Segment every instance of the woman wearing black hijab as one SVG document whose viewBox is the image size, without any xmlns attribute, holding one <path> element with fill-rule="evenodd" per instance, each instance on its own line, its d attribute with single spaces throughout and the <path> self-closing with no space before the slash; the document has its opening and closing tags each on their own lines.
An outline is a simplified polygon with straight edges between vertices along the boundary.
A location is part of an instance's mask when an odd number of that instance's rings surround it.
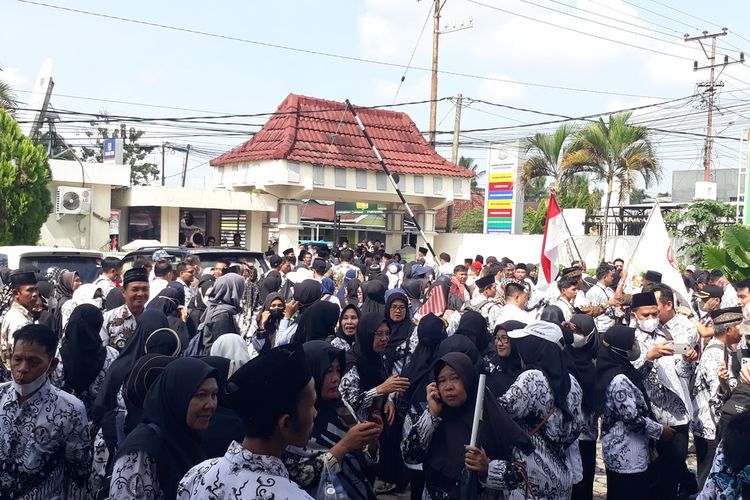
<svg viewBox="0 0 750 500">
<path fill-rule="evenodd" d="M 362 283 L 358 278 L 352 278 L 347 282 L 345 289 L 345 295 L 341 302 L 342 307 L 351 304 L 356 306 L 359 308 L 361 306 L 361 302 L 360 298 L 362 293 L 361 287 Z"/>
<path fill-rule="evenodd" d="M 418 344 L 400 375 L 410 380 L 410 387 L 399 400 L 399 419 L 409 418 L 412 413 L 416 417 L 421 414 L 426 406 L 426 386 L 433 382 L 432 369 L 435 362 L 439 358 L 437 353 L 442 341 L 447 338 L 446 327 L 444 321 L 433 314 L 428 314 L 421 319 L 417 329 Z M 406 465 L 409 470 L 411 499 L 420 499 L 422 495 L 424 477 L 421 466 L 417 464 Z M 401 424 L 403 429 L 403 420 Z"/>
<path fill-rule="evenodd" d="M 179 358 L 174 356 L 169 356 L 158 354 L 146 354 L 137 361 L 124 386 L 122 393 L 123 398 L 127 412 L 124 426 L 126 435 L 130 433 L 141 421 L 143 413 L 143 406 L 149 389 L 169 364 Z"/>
<path fill-rule="evenodd" d="M 385 352 L 386 363 L 386 369 L 390 372 L 400 373 L 413 350 L 416 346 L 416 337 L 412 339 L 412 334 L 414 330 L 415 326 L 409 311 L 409 301 L 407 296 L 401 292 L 395 292 L 390 294 L 386 302 L 385 315 L 390 331 L 389 342 Z"/>
<path fill-rule="evenodd" d="M 252 344 L 255 351 L 259 354 L 276 346 L 276 336 L 281 322 L 284 316 L 286 305 L 281 295 L 277 292 L 273 292 L 266 295 L 264 301 L 261 311 L 258 312 L 251 325 L 249 335 L 252 339 Z"/>
<path fill-rule="evenodd" d="M 359 422 L 342 401 L 338 388 L 345 361 L 345 352 L 319 340 L 314 340 L 304 344 L 305 357 L 313 377 L 317 395 L 315 406 L 317 412 L 311 437 L 304 449 L 290 446 L 282 458 L 289 472 L 290 479 L 313 495 L 325 472 L 325 466 L 333 464 L 338 471 L 333 470 L 342 487 L 347 498 L 354 500 L 375 500 L 375 495 L 365 475 L 365 468 L 377 461 L 378 439 L 383 426 L 381 416 L 371 417 L 372 421 Z"/>
<path fill-rule="evenodd" d="M 313 340 L 323 340 L 334 335 L 340 311 L 338 304 L 326 301 L 317 300 L 303 310 L 297 320 L 297 329 L 294 336 L 293 342 L 300 343 L 304 343 Z"/>
<path fill-rule="evenodd" d="M 67 325 L 60 349 L 60 361 L 52 379 L 64 390 L 74 395 L 82 401 L 87 412 L 90 412 L 92 406 L 104 383 L 106 373 L 119 354 L 116 349 L 108 346 L 103 346 L 99 333 L 103 322 L 103 316 L 101 310 L 90 304 L 83 304 L 76 307 L 73 311 Z"/>
<path fill-rule="evenodd" d="M 370 414 L 374 411 L 380 413 L 383 409 L 383 400 L 391 393 L 403 393 L 409 386 L 408 380 L 395 375 L 389 377 L 385 366 L 384 353 L 387 347 L 390 331 L 387 322 L 381 313 L 366 313 L 360 319 L 358 324 L 355 345 L 346 353 L 346 368 L 340 384 L 340 389 L 343 399 L 354 411 L 359 421 L 367 420 Z M 385 409 L 386 416 L 391 424 L 395 416 L 395 410 L 391 402 L 387 402 Z"/>
<path fill-rule="evenodd" d="M 648 472 L 651 442 L 661 438 L 670 439 L 674 432 L 671 428 L 663 426 L 655 420 L 642 377 L 631 361 L 637 359 L 639 352 L 634 329 L 620 325 L 614 325 L 604 333 L 597 355 L 596 376 L 596 411 L 602 415 L 601 440 L 608 485 L 608 499 L 613 500 L 649 497 L 650 483 Z"/>
<path fill-rule="evenodd" d="M 193 358 L 181 358 L 169 364 L 148 391 L 144 406 L 143 420 L 128 436 L 118 451 L 109 488 L 110 499 L 155 498 L 175 498 L 178 482 L 189 469 L 206 458 L 201 446 L 201 432 L 207 428 L 217 406 L 218 385 L 216 371 L 203 361 Z"/>
<path fill-rule="evenodd" d="M 519 321 L 510 320 L 499 324 L 495 327 L 494 334 L 494 345 L 495 351 L 489 358 L 488 368 L 487 385 L 496 397 L 502 396 L 515 381 L 517 377 L 523 370 L 519 356 L 512 356 L 512 349 L 510 339 L 508 333 L 515 330 L 519 330 L 524 328 L 526 324 Z"/>
<path fill-rule="evenodd" d="M 380 280 L 371 280 L 362 284 L 361 287 L 363 295 L 363 302 L 361 308 L 361 312 L 364 314 L 373 312 L 377 313 L 384 314 L 386 310 L 385 297 L 385 292 L 387 291 L 387 287 Z"/>
<path fill-rule="evenodd" d="M 495 351 L 493 344 L 492 346 L 491 338 L 488 332 L 487 319 L 478 312 L 469 310 L 463 313 L 456 329 L 455 334 L 464 335 L 474 342 L 481 355 L 483 362 L 488 363 Z"/>
<path fill-rule="evenodd" d="M 570 498 L 573 484 L 581 479 L 575 475 L 581 471 L 571 463 L 569 448 L 575 444 L 584 424 L 581 409 L 582 391 L 577 381 L 569 374 L 563 355 L 563 335 L 559 326 L 545 321 L 531 322 L 526 328 L 510 332 L 512 356 L 517 356 L 524 370 L 506 392 L 498 398 L 500 403 L 517 423 L 530 435 L 535 446 L 534 455 L 527 457 L 517 457 L 525 464 L 532 495 L 541 498 Z"/>
<path fill-rule="evenodd" d="M 342 350 L 347 351 L 351 348 L 355 341 L 357 328 L 361 314 L 358 307 L 352 303 L 344 306 L 341 312 L 334 338 L 330 341 L 332 346 Z"/>
<path fill-rule="evenodd" d="M 461 353 L 449 353 L 436 362 L 432 371 L 435 382 L 427 386 L 426 393 L 427 407 L 415 421 L 407 420 L 402 450 L 404 460 L 411 464 L 423 463 L 425 478 L 425 499 L 456 499 L 460 498 L 462 472 L 466 469 L 479 475 L 488 487 L 472 498 L 488 499 L 501 497 L 501 490 L 512 490 L 520 486 L 522 476 L 510 462 L 518 457 L 530 453 L 533 448 L 530 438 L 496 402 L 489 391 L 485 392 L 482 423 L 476 447 L 466 447 L 470 440 L 478 383 L 478 372 L 469 357 Z"/>
<path fill-rule="evenodd" d="M 479 366 L 480 358 L 480 354 L 474 343 L 467 337 L 462 335 L 452 335 L 441 342 L 437 352 L 437 357 L 440 358 L 449 353 L 454 352 L 462 353 L 467 355 L 475 366 Z"/>
<path fill-rule="evenodd" d="M 411 316 L 413 317 L 419 310 L 422 304 L 422 293 L 425 287 L 426 280 L 409 278 L 403 280 L 401 287 L 405 292 L 409 300 Z"/>
<path fill-rule="evenodd" d="M 172 287 L 172 283 L 158 293 L 154 299 L 150 301 L 146 307 L 147 311 L 151 309 L 161 311 L 167 318 L 170 328 L 174 330 L 180 336 L 180 340 L 183 346 L 187 347 L 189 340 L 198 332 L 192 319 L 187 314 L 187 310 L 179 308 L 184 304 L 184 288 L 176 282 L 172 282 L 178 286 Z M 181 311 L 185 310 L 184 317 L 184 321 Z"/>
<path fill-rule="evenodd" d="M 573 489 L 572 500 L 589 500 L 593 498 L 593 483 L 595 474 L 596 458 L 596 444 L 598 437 L 598 418 L 595 406 L 596 394 L 596 368 L 594 363 L 599 347 L 598 335 L 593 318 L 585 314 L 574 314 L 571 319 L 573 342 L 565 344 L 564 353 L 569 373 L 578 381 L 582 390 L 582 413 L 584 420 L 584 427 L 579 438 L 578 445 L 582 467 L 582 481 L 576 483 Z M 577 456 L 572 458 L 577 461 Z"/>
<path fill-rule="evenodd" d="M 206 356 L 199 359 L 215 370 L 218 388 L 218 405 L 208 427 L 201 435 L 202 447 L 206 454 L 207 458 L 216 458 L 224 455 L 232 441 L 243 442 L 245 431 L 244 423 L 237 413 L 226 405 L 225 398 L 227 382 L 229 377 L 231 361 L 227 358 L 219 356 Z"/>
</svg>

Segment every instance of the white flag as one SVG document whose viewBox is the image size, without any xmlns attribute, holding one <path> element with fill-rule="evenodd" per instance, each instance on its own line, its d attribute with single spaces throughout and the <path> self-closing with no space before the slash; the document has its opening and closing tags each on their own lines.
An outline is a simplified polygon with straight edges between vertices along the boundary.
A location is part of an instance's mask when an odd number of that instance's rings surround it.
<svg viewBox="0 0 750 500">
<path fill-rule="evenodd" d="M 541 263 L 538 278 L 537 289 L 543 291 L 555 283 L 559 273 L 559 266 L 561 262 L 560 254 L 560 250 L 566 242 L 572 238 L 568 230 L 562 213 L 558 205 L 554 194 L 551 194 L 549 200 L 540 261 Z"/>
<path fill-rule="evenodd" d="M 643 275 L 649 270 L 656 271 L 662 274 L 662 283 L 669 285 L 686 305 L 688 294 L 680 270 L 675 260 L 671 240 L 666 229 L 659 205 L 656 203 L 652 209 L 651 213 L 644 227 L 627 267 L 628 274 L 626 283 L 636 289 L 640 289 Z"/>
</svg>

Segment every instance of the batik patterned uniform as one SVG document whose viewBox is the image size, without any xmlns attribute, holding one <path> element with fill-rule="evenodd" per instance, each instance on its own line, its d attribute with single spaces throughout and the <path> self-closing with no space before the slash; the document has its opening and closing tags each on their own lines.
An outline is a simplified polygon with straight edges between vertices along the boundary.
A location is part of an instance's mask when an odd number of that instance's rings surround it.
<svg viewBox="0 0 750 500">
<path fill-rule="evenodd" d="M 499 400 L 500 405 L 505 409 L 521 428 L 529 434 L 554 410 L 544 425 L 530 437 L 535 446 L 534 452 L 526 456 L 516 449 L 514 459 L 524 463 L 528 477 L 534 496 L 539 499 L 557 499 L 570 497 L 574 482 L 574 472 L 569 459 L 569 446 L 574 445 L 584 426 L 584 419 L 581 411 L 582 389 L 574 377 L 570 376 L 571 386 L 566 399 L 570 415 L 563 415 L 562 411 L 554 408 L 554 397 L 545 375 L 540 370 L 528 370 L 523 372 Z M 526 492 L 521 489 L 516 489 L 509 492 L 507 499 L 521 499 L 526 497 Z"/>
<path fill-rule="evenodd" d="M 591 287 L 585 295 L 591 306 L 603 306 L 614 297 L 615 293 L 611 288 L 605 287 L 599 283 Z M 615 309 L 611 306 L 607 306 L 603 313 L 594 317 L 594 319 L 597 329 L 601 334 L 607 331 L 611 326 L 615 324 Z"/>
<path fill-rule="evenodd" d="M 366 390 L 360 389 L 360 377 L 356 366 L 354 366 L 346 372 L 342 378 L 340 384 L 339 389 L 342 398 L 349 406 L 353 411 L 358 420 L 363 422 L 368 418 L 373 402 L 378 395 L 376 387 Z"/>
<path fill-rule="evenodd" d="M 652 419 L 646 402 L 642 392 L 624 374 L 619 374 L 612 379 L 606 391 L 604 411 L 602 417 L 602 449 L 604 462 L 607 470 L 623 474 L 643 472 L 648 468 L 650 459 L 649 450 L 649 440 L 659 438 L 664 427 Z"/>
<path fill-rule="evenodd" d="M 490 334 L 494 333 L 494 330 L 502 313 L 503 307 L 496 299 L 481 296 L 476 299 L 471 301 L 471 309 L 480 313 L 487 321 L 488 327 L 488 331 Z"/>
<path fill-rule="evenodd" d="M 199 499 L 204 500 L 235 499 L 272 500 L 313 500 L 310 496 L 289 479 L 288 472 L 280 458 L 255 454 L 244 448 L 237 442 L 232 442 L 224 456 L 206 461 L 191 468 L 179 483 L 177 494 L 177 500 Z"/>
<path fill-rule="evenodd" d="M 104 319 L 102 329 L 100 335 L 104 345 L 113 347 L 119 351 L 121 351 L 126 342 L 135 331 L 137 324 L 135 316 L 131 313 L 126 304 L 112 310 L 104 313 Z"/>
<path fill-rule="evenodd" d="M 646 359 L 647 352 L 658 343 L 667 340 L 663 331 L 657 330 L 651 334 L 636 329 L 636 337 L 640 350 L 640 356 L 633 364 L 643 377 L 645 386 L 657 421 L 670 426 L 686 425 L 690 422 L 692 413 L 692 403 L 690 398 L 688 385 L 694 369 L 694 364 L 686 360 L 680 355 L 663 356 L 652 361 Z"/>
<path fill-rule="evenodd" d="M 732 393 L 722 390 L 717 373 L 720 366 L 724 365 L 724 344 L 713 337 L 704 349 L 703 353 L 695 373 L 693 412 L 691 427 L 694 434 L 708 440 L 716 440 L 716 426 L 720 419 L 722 407 Z M 727 369 L 729 376 L 728 382 L 731 390 L 736 387 L 737 381 L 733 373 L 732 367 L 735 357 L 733 350 L 729 355 L 729 365 Z"/>
<path fill-rule="evenodd" d="M 13 302 L 8 310 L 3 317 L 0 326 L 0 356 L 4 364 L 8 367 L 13 347 L 13 336 L 16 331 L 25 326 L 34 322 L 30 312 L 24 307 L 16 302 Z"/>
<path fill-rule="evenodd" d="M 87 481 L 91 466 L 91 455 L 87 416 L 83 404 L 73 396 L 57 389 L 48 381 L 21 405 L 18 400 L 18 395 L 10 382 L 0 386 L 0 491 L 17 500 L 47 500 L 55 498 L 78 499 L 90 499 Z"/>
<path fill-rule="evenodd" d="M 159 484 L 155 460 L 143 451 L 134 451 L 118 458 L 114 465 L 110 482 L 109 498 L 113 500 L 123 499 L 161 500 L 166 499 Z"/>
<path fill-rule="evenodd" d="M 87 414 L 89 413 L 93 404 L 102 388 L 107 371 L 119 354 L 117 350 L 111 347 L 106 347 L 106 355 L 104 363 L 99 373 L 87 389 L 84 392 L 73 394 L 83 402 Z M 63 389 L 65 384 L 64 377 L 63 365 L 59 350 L 56 358 L 60 360 L 55 371 L 50 377 L 53 384 L 57 387 Z"/>
<path fill-rule="evenodd" d="M 742 482 L 738 476 L 742 475 L 745 482 L 750 482 L 748 467 L 739 473 L 733 470 L 732 467 L 725 463 L 723 448 L 723 443 L 720 443 L 717 448 L 712 467 L 703 489 L 697 497 L 697 500 L 737 500 L 742 498 Z"/>
</svg>

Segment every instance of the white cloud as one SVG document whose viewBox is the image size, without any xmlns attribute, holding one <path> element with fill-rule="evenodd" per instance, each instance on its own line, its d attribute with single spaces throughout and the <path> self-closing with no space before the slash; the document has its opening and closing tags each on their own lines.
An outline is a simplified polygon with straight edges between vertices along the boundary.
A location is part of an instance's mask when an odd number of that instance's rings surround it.
<svg viewBox="0 0 750 500">
<path fill-rule="evenodd" d="M 513 80 L 509 76 L 496 73 L 485 75 L 489 78 L 493 78 L 497 80 L 484 80 L 478 85 L 476 98 L 493 102 L 504 102 L 518 100 L 525 94 L 525 90 L 523 86 L 516 83 L 497 81 L 498 80 Z"/>
<path fill-rule="evenodd" d="M 30 79 L 21 73 L 20 69 L 9 66 L 3 66 L 0 75 L 0 80 L 12 86 L 16 90 L 28 90 L 31 84 Z"/>
</svg>

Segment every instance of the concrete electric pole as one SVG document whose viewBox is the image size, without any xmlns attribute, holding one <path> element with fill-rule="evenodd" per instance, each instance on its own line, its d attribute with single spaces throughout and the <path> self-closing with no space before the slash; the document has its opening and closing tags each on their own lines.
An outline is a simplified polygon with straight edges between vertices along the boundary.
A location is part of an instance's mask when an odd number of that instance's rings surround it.
<svg viewBox="0 0 750 500">
<path fill-rule="evenodd" d="M 461 119 L 462 99 L 462 94 L 458 94 L 456 98 L 454 128 L 451 159 L 451 163 L 458 164 L 459 135 Z M 446 215 L 446 232 L 450 234 L 453 230 L 454 208 L 452 203 L 447 206 Z M 471 192 L 470 194 L 470 200 L 471 198 Z"/>
<path fill-rule="evenodd" d="M 709 182 L 711 177 L 711 160 L 713 144 L 713 112 L 716 89 L 723 86 L 723 82 L 717 82 L 717 77 L 715 73 L 715 68 L 720 68 L 719 77 L 727 65 L 738 63 L 744 63 L 744 53 L 740 53 L 740 60 L 730 62 L 728 56 L 724 56 L 723 63 L 716 64 L 716 50 L 717 38 L 728 34 L 727 28 L 723 28 L 722 32 L 710 34 L 705 30 L 702 35 L 690 37 L 687 33 L 684 38 L 685 42 L 697 41 L 700 45 L 710 63 L 705 66 L 699 66 L 698 60 L 694 62 L 694 71 L 706 69 L 710 69 L 709 80 L 706 82 L 700 82 L 698 86 L 706 89 L 708 111 L 707 116 L 707 129 L 704 150 L 704 157 L 703 161 L 704 171 L 704 182 Z M 710 56 L 704 45 L 703 40 L 711 39 L 711 47 Z"/>
</svg>

